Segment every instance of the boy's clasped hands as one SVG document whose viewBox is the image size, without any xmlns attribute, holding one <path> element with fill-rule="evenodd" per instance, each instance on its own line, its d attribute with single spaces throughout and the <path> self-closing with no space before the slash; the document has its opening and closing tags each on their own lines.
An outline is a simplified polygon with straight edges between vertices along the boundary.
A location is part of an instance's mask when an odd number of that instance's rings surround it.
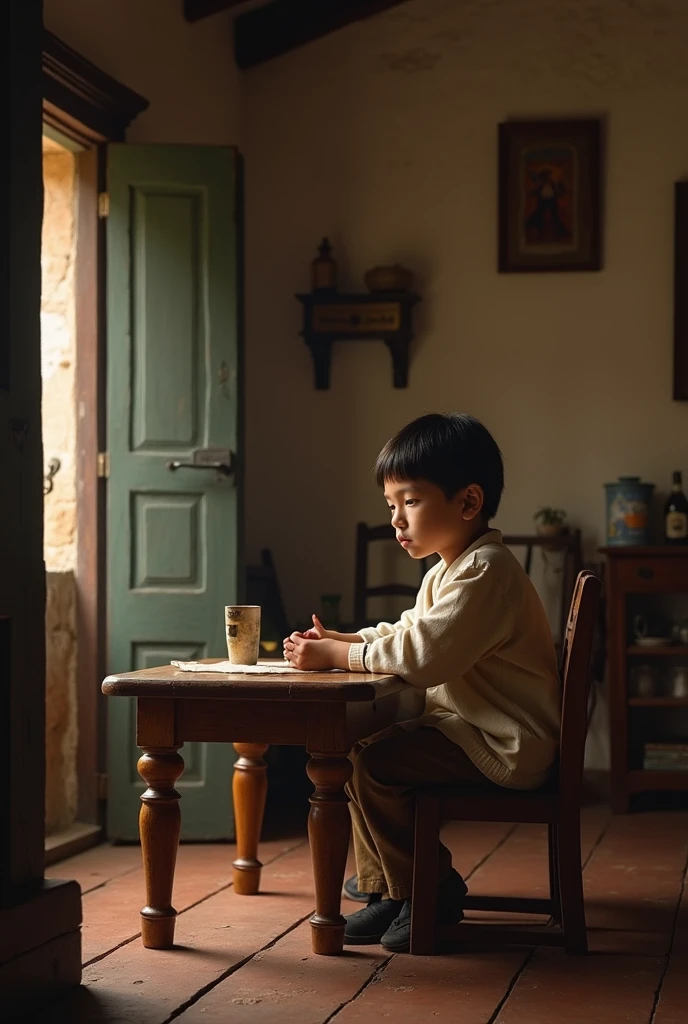
<svg viewBox="0 0 688 1024">
<path fill-rule="evenodd" d="M 318 617 L 313 615 L 313 626 L 304 632 L 295 631 L 283 641 L 283 650 L 284 658 L 294 668 L 304 670 L 329 670 L 335 668 L 347 669 L 349 648 L 353 642 L 363 642 L 360 636 L 348 636 L 333 630 L 325 629 Z"/>
</svg>

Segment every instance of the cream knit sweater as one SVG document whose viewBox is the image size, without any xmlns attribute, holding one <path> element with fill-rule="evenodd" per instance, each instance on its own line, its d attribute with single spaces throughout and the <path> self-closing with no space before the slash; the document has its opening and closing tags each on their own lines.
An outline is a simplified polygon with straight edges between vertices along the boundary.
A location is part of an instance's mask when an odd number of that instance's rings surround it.
<svg viewBox="0 0 688 1024">
<path fill-rule="evenodd" d="M 403 612 L 400 621 L 357 630 L 368 644 L 364 666 L 364 644 L 352 644 L 349 655 L 350 670 L 395 674 L 416 688 L 426 690 L 425 714 L 403 725 L 408 729 L 432 725 L 461 747 L 486 776 L 503 787 L 534 789 L 545 781 L 558 747 L 561 696 L 554 646 L 549 624 L 536 590 L 513 553 L 502 544 L 500 531 L 490 530 L 449 566 L 441 560 L 426 573 L 413 610 Z"/>
</svg>

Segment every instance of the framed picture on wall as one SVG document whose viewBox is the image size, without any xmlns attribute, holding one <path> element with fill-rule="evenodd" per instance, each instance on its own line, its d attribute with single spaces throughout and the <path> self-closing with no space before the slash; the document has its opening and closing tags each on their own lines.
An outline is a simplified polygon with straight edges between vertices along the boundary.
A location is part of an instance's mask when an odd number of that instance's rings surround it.
<svg viewBox="0 0 688 1024">
<path fill-rule="evenodd" d="M 601 269 L 601 122 L 597 120 L 562 120 L 558 121 L 509 121 L 499 124 L 499 201 L 498 268 L 501 273 L 526 272 L 596 271 Z"/>
<path fill-rule="evenodd" d="M 674 357 L 673 396 L 675 400 L 688 401 L 688 181 L 675 182 L 674 191 Z"/>
</svg>

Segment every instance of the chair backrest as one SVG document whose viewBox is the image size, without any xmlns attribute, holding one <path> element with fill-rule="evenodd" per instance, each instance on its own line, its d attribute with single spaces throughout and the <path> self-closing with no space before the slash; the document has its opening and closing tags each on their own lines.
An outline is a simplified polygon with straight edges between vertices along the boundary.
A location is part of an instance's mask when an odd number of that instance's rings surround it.
<svg viewBox="0 0 688 1024">
<path fill-rule="evenodd" d="M 367 609 L 368 598 L 390 596 L 406 597 L 414 601 L 423 578 L 430 566 L 429 558 L 420 560 L 420 576 L 418 586 L 396 582 L 372 586 L 368 585 L 368 547 L 370 543 L 382 541 L 396 543 L 394 528 L 388 523 L 376 526 L 370 526 L 364 522 L 358 522 L 356 533 L 355 571 L 354 584 L 354 628 L 368 624 Z"/>
<path fill-rule="evenodd" d="M 289 634 L 290 630 L 282 598 L 271 550 L 265 547 L 261 552 L 261 565 L 246 565 L 246 599 L 248 603 L 261 605 L 261 643 L 267 641 L 270 645 L 277 641 L 275 648 L 279 653 L 281 649 L 280 641 Z M 261 656 L 273 652 L 265 648 L 261 652 Z"/>
<path fill-rule="evenodd" d="M 532 535 L 503 535 L 502 542 L 510 548 L 525 548 L 524 569 L 530 577 L 533 563 L 533 552 L 537 548 L 547 551 L 564 551 L 564 561 L 562 577 L 559 631 L 563 641 L 569 607 L 578 574 L 583 567 L 582 544 L 580 530 L 566 531 L 554 536 Z"/>
<path fill-rule="evenodd" d="M 591 677 L 591 660 L 602 581 L 593 573 L 586 570 L 578 574 L 575 586 L 563 640 L 562 661 L 562 674 L 563 686 L 559 760 L 559 799 L 580 804 L 582 786 L 585 744 L 588 722 L 587 712 Z"/>
</svg>

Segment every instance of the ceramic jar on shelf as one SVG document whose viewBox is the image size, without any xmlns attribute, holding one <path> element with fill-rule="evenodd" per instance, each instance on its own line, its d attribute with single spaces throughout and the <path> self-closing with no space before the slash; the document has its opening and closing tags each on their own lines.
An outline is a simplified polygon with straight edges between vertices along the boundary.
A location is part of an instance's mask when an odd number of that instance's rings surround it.
<svg viewBox="0 0 688 1024">
<path fill-rule="evenodd" d="M 605 484 L 606 500 L 607 546 L 624 546 L 635 545 L 646 546 L 651 544 L 651 506 L 654 484 L 641 482 L 641 478 L 633 476 L 621 476 L 617 482 Z"/>
</svg>

